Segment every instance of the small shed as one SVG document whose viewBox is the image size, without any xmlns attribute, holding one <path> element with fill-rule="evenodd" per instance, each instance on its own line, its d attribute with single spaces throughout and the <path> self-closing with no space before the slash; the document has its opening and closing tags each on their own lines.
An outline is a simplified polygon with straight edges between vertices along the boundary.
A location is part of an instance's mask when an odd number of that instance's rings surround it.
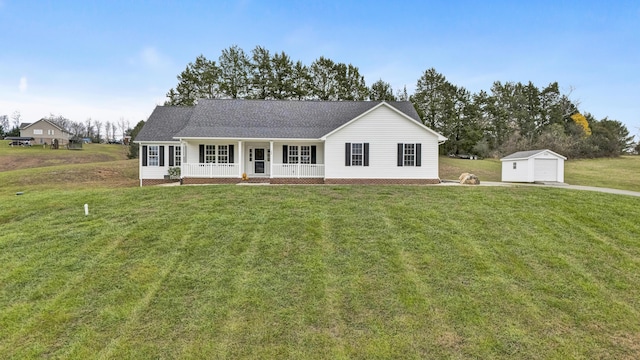
<svg viewBox="0 0 640 360">
<path fill-rule="evenodd" d="M 500 159 L 502 163 L 502 182 L 526 182 L 531 183 L 539 181 L 558 182 L 564 182 L 564 162 L 567 158 L 548 149 L 538 150 L 522 151 L 514 153 Z"/>
</svg>

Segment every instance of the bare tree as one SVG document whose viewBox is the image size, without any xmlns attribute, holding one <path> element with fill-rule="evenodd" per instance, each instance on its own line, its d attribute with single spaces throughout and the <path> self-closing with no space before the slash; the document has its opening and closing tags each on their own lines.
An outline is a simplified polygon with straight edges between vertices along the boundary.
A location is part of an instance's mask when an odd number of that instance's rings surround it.
<svg viewBox="0 0 640 360">
<path fill-rule="evenodd" d="M 12 115 L 11 119 L 12 118 L 14 126 L 12 127 L 19 128 L 22 118 L 20 113 L 19 111 L 15 111 Z"/>
<path fill-rule="evenodd" d="M 113 139 L 115 136 L 115 134 L 111 133 L 110 134 L 111 128 L 111 123 L 110 121 L 106 121 L 105 124 L 105 138 L 108 142 L 109 139 Z"/>
<path fill-rule="evenodd" d="M 117 125 L 115 121 L 112 123 L 111 124 L 111 128 L 112 138 L 115 139 L 117 129 Z"/>
<path fill-rule="evenodd" d="M 101 133 L 102 125 L 103 125 L 101 121 L 95 120 L 94 123 L 95 125 L 97 142 L 100 143 L 101 141 Z"/>
<path fill-rule="evenodd" d="M 94 133 L 93 128 L 92 120 L 91 118 L 87 118 L 87 119 L 85 122 L 85 127 L 86 125 L 85 131 L 86 137 L 92 138 Z"/>
<path fill-rule="evenodd" d="M 0 134 L 4 135 L 4 134 L 10 130 L 9 127 L 9 117 L 6 115 L 1 115 L 0 118 Z"/>
<path fill-rule="evenodd" d="M 125 133 L 129 126 L 129 121 L 124 119 L 124 117 L 120 117 L 118 125 L 122 131 L 122 136 L 124 140 Z"/>
</svg>

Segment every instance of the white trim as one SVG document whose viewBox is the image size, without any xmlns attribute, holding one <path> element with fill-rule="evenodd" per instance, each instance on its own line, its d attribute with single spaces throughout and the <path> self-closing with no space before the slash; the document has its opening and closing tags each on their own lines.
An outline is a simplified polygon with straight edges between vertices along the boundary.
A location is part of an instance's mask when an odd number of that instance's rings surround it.
<svg viewBox="0 0 640 360">
<path fill-rule="evenodd" d="M 546 149 L 544 149 L 527 157 L 523 157 L 509 158 L 507 154 L 507 156 L 500 159 L 500 161 L 524 160 L 527 160 L 536 157 L 541 154 L 545 152 L 547 152 L 559 158 L 562 158 L 563 160 L 567 160 L 567 157 L 561 155 L 553 151 Z"/>
<path fill-rule="evenodd" d="M 285 141 L 319 141 L 323 139 L 315 138 L 249 138 L 227 137 L 173 137 L 177 141 L 192 140 L 215 141 L 223 141 L 221 140 L 231 141 L 259 142 L 276 141 L 280 142 Z"/>
<path fill-rule="evenodd" d="M 438 140 L 443 142 L 449 139 L 447 138 L 424 125 L 424 124 L 418 122 L 414 119 L 384 101 L 359 115 L 353 119 L 335 129 L 321 137 L 320 140 L 326 140 L 330 136 L 370 113 L 377 109 L 383 105 L 390 109 L 417 126 L 422 129 L 425 130 L 433 135 L 437 136 Z"/>
</svg>

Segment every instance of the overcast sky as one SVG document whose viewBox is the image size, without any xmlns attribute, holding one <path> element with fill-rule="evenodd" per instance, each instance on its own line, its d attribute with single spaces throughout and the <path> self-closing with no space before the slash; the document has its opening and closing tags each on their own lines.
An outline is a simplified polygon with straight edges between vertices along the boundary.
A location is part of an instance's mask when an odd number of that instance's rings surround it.
<svg viewBox="0 0 640 360">
<path fill-rule="evenodd" d="M 579 103 L 581 112 L 589 112 L 599 119 L 606 117 L 622 121 L 633 135 L 640 133 L 640 0 L 522 1 L 265 1 L 251 0 L 229 1 L 50 1 L 0 0 L 0 115 L 20 112 L 24 122 L 31 122 L 53 113 L 79 122 L 90 118 L 103 121 L 129 120 L 131 125 L 147 118 L 155 106 L 163 103 L 168 90 L 177 84 L 176 76 L 200 54 L 216 61 L 222 50 L 236 44 L 249 53 L 258 44 L 273 52 L 285 51 L 294 61 L 300 60 L 308 65 L 320 56 L 357 66 L 369 85 L 381 78 L 398 90 L 406 85 L 410 94 L 426 69 L 433 67 L 451 82 L 475 92 L 489 89 L 494 81 L 533 82 L 539 89 L 557 80 L 563 92 Z"/>
</svg>

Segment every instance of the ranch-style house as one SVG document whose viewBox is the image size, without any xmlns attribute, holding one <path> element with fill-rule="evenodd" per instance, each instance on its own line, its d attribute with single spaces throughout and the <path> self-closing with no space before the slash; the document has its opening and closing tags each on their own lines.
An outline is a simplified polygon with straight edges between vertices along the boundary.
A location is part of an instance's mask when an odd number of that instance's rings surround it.
<svg viewBox="0 0 640 360">
<path fill-rule="evenodd" d="M 205 99 L 190 107 L 157 106 L 134 141 L 140 145 L 139 168 L 141 186 L 180 180 L 183 184 L 261 182 L 276 184 L 298 183 L 305 184 L 356 184 L 365 183 L 428 184 L 440 182 L 438 171 L 438 146 L 448 139 L 423 125 L 413 105 L 407 101 L 392 102 L 378 101 L 304 101 Z"/>
</svg>

